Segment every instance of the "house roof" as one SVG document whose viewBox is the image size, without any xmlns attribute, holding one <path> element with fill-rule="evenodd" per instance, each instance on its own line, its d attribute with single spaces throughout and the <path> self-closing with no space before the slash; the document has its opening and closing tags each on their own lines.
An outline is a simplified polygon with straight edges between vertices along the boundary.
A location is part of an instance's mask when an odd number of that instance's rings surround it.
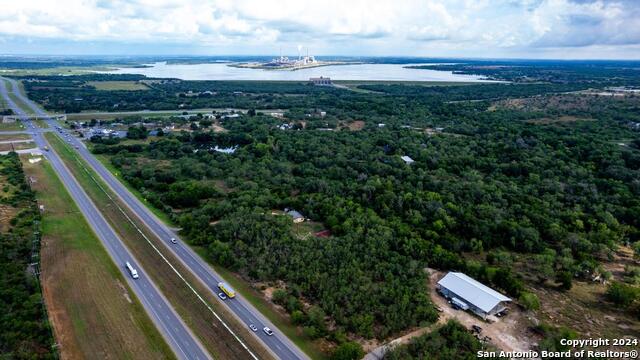
<svg viewBox="0 0 640 360">
<path fill-rule="evenodd" d="M 451 291 L 466 301 L 486 312 L 490 311 L 501 302 L 506 301 L 511 301 L 511 299 L 490 288 L 468 276 L 459 272 L 450 272 L 444 277 L 437 284 Z"/>
<path fill-rule="evenodd" d="M 411 157 L 404 155 L 406 156 L 401 156 L 401 159 L 407 163 L 413 163 L 414 161 Z"/>
<path fill-rule="evenodd" d="M 285 212 L 288 213 L 286 214 L 290 216 L 294 219 L 303 218 L 305 217 L 299 212 L 295 210 L 289 210 Z"/>
</svg>

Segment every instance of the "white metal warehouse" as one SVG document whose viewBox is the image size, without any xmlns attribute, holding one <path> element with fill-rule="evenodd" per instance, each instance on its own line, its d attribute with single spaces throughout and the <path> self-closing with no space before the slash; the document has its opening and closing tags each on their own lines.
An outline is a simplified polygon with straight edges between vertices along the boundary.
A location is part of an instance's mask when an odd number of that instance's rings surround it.
<svg viewBox="0 0 640 360">
<path fill-rule="evenodd" d="M 505 306 L 504 303 L 512 301 L 511 299 L 490 288 L 468 276 L 459 272 L 450 272 L 437 283 L 438 290 L 446 297 L 453 300 L 457 303 L 461 301 L 469 306 L 467 307 L 479 316 L 485 319 L 490 315 L 494 315 L 504 310 Z"/>
</svg>

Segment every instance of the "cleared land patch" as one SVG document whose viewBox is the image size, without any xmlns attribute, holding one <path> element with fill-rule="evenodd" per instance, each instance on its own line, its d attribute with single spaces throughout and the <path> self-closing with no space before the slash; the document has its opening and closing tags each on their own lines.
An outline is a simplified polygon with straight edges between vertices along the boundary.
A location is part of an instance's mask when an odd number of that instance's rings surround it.
<svg viewBox="0 0 640 360">
<path fill-rule="evenodd" d="M 150 89 L 143 83 L 135 81 L 90 81 L 86 84 L 94 87 L 98 90 L 110 91 L 119 90 L 126 90 L 130 91 L 139 90 L 146 90 Z"/>
<path fill-rule="evenodd" d="M 42 229 L 43 233 L 41 254 L 43 291 L 62 357 L 68 359 L 120 358 L 151 359 L 171 359 L 175 357 L 131 291 L 120 273 L 82 216 L 50 165 L 43 161 L 33 164 L 23 160 L 25 173 L 34 180 L 31 185 L 36 194 L 39 204 L 44 206 Z"/>
<path fill-rule="evenodd" d="M 0 151 L 5 151 L 29 149 L 36 147 L 34 142 L 16 142 L 14 143 L 0 143 Z"/>
<path fill-rule="evenodd" d="M 31 136 L 27 134 L 1 134 L 0 132 L 0 141 L 4 141 L 21 140 L 26 140 L 31 139 Z"/>
<path fill-rule="evenodd" d="M 532 124 L 538 124 L 542 125 L 560 123 L 568 123 L 582 121 L 595 121 L 595 119 L 585 118 L 577 118 L 579 117 L 564 115 L 566 116 L 561 116 L 557 118 L 543 118 L 527 120 L 526 122 Z"/>
</svg>

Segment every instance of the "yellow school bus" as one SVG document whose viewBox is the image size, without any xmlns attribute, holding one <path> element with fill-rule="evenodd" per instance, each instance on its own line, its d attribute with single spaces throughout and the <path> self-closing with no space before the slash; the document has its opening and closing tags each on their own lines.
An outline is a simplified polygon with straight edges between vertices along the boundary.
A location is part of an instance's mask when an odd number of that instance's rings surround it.
<svg viewBox="0 0 640 360">
<path fill-rule="evenodd" d="M 219 289 L 223 291 L 228 297 L 229 298 L 234 298 L 235 296 L 235 292 L 232 287 L 230 287 L 227 283 L 221 282 L 218 284 Z"/>
</svg>

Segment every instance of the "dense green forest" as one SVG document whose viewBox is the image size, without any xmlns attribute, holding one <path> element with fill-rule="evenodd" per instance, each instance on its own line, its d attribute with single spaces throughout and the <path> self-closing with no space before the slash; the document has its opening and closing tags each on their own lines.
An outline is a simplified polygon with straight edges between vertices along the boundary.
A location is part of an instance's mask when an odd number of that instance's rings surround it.
<svg viewBox="0 0 640 360">
<path fill-rule="evenodd" d="M 417 69 L 425 69 L 445 71 L 451 71 L 455 73 L 481 75 L 492 79 L 519 82 L 544 82 L 570 84 L 581 83 L 585 84 L 628 85 L 636 86 L 640 85 L 640 61 L 590 61 L 532 60 L 481 60 L 467 61 L 469 60 L 452 64 L 410 65 L 406 67 Z"/>
<path fill-rule="evenodd" d="M 3 217 L 7 214 L 13 214 L 11 219 L 3 219 L 2 230 L 0 234 L 0 301 L 0 359 L 52 359 L 57 357 L 52 348 L 53 340 L 47 317 L 44 308 L 42 295 L 34 273 L 35 268 L 30 267 L 34 234 L 37 229 L 34 224 L 40 216 L 35 204 L 35 198 L 26 181 L 18 155 L 14 153 L 0 156 L 0 176 L 3 186 L 0 199 L 0 205 L 3 209 Z"/>
<path fill-rule="evenodd" d="M 418 337 L 411 340 L 409 344 L 397 346 L 384 354 L 384 360 L 408 360 L 412 359 L 447 360 L 466 360 L 477 359 L 476 353 L 483 349 L 481 345 L 478 341 L 465 327 L 458 323 L 452 320 L 433 331 Z"/>
<path fill-rule="evenodd" d="M 152 139 L 150 143 L 125 144 L 95 139 L 94 153 L 107 155 L 126 180 L 141 192 L 148 201 L 171 215 L 191 243 L 204 248 L 210 260 L 237 272 L 250 280 L 286 284 L 272 299 L 285 308 L 310 338 L 344 339 L 344 334 L 384 338 L 418 325 L 431 323 L 438 317 L 427 295 L 425 267 L 460 270 L 517 298 L 526 289 L 521 275 L 502 258 L 503 250 L 532 256 L 536 276 L 557 282 L 560 289 L 569 289 L 574 279 L 590 279 L 618 245 L 640 241 L 640 117 L 638 97 L 609 98 L 580 94 L 558 94 L 578 88 L 561 84 L 503 84 L 433 87 L 413 85 L 362 85 L 376 94 L 336 89 L 320 89 L 297 83 L 239 83 L 175 81 L 155 84 L 167 91 L 160 103 L 168 105 L 190 90 L 194 92 L 218 88 L 220 97 L 183 97 L 194 107 L 219 105 L 258 109 L 270 106 L 286 109 L 283 120 L 255 112 L 233 119 L 217 119 L 226 132 L 214 132 L 196 119 L 173 119 L 188 124 L 192 132 L 176 132 Z M 310 224 L 329 231 L 330 236 L 314 236 L 314 232 L 276 211 L 292 207 L 312 220 Z M 120 101 L 117 94 L 95 91 L 103 101 Z M 231 154 L 216 152 L 213 147 L 239 147 Z M 525 97 L 526 105 L 512 106 L 512 97 Z M 483 261 L 468 260 L 467 253 L 482 255 Z M 352 129 L 348 126 L 360 119 L 365 127 Z M 407 165 L 400 156 L 410 156 L 415 162 Z M 243 95 L 234 95 L 232 90 L 242 88 Z M 142 129 L 134 128 L 137 138 Z"/>
</svg>

